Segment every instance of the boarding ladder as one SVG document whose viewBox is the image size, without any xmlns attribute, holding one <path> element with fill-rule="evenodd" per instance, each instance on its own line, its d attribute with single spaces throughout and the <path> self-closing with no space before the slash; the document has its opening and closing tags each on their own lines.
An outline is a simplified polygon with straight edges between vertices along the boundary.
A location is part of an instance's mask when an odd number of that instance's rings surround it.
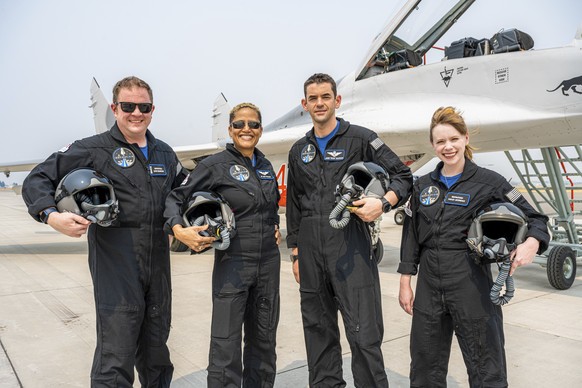
<svg viewBox="0 0 582 388">
<path fill-rule="evenodd" d="M 582 215 L 582 148 L 578 145 L 561 147 L 549 147 L 537 149 L 526 149 L 518 151 L 504 151 L 507 157 L 522 183 L 529 196 L 531 203 L 536 207 L 538 211 L 550 217 L 549 227 L 552 237 L 549 251 L 543 253 L 542 257 L 535 258 L 537 263 L 547 267 L 548 279 L 551 285 L 558 289 L 566 289 L 570 287 L 574 280 L 576 273 L 576 256 L 582 257 L 582 247 L 581 243 L 582 227 L 574 221 Z M 580 193 L 577 198 L 575 193 Z"/>
</svg>

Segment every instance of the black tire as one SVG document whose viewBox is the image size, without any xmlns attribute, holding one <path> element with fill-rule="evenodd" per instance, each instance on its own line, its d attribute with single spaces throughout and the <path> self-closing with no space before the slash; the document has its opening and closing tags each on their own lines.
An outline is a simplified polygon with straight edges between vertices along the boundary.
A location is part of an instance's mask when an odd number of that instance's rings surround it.
<svg viewBox="0 0 582 388">
<path fill-rule="evenodd" d="M 400 209 L 399 209 L 394 212 L 394 220 L 397 225 L 403 225 L 405 217 L 405 213 L 404 210 Z"/>
<path fill-rule="evenodd" d="M 377 265 L 378 264 L 382 261 L 384 252 L 382 240 L 380 239 L 379 238 L 375 246 L 374 245 L 374 249 L 373 253 L 376 260 Z"/>
<path fill-rule="evenodd" d="M 550 285 L 559 290 L 569 289 L 573 283 L 576 276 L 576 253 L 570 247 L 564 246 L 554 246 L 551 250 L 548 256 L 547 263 L 547 275 Z"/>
<path fill-rule="evenodd" d="M 176 238 L 172 238 L 172 240 L 170 246 L 170 251 L 173 252 L 185 252 L 189 250 L 190 248 L 186 245 Z"/>
</svg>

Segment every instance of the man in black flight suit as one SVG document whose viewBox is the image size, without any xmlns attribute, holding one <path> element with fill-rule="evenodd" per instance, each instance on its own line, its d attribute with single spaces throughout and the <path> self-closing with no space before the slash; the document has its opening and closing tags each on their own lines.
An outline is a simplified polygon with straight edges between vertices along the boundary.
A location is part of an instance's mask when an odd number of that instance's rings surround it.
<svg viewBox="0 0 582 388">
<path fill-rule="evenodd" d="M 133 387 L 135 366 L 142 387 L 169 387 L 173 372 L 167 345 L 170 327 L 171 286 L 168 236 L 163 230 L 163 204 L 168 193 L 184 179 L 185 175 L 175 153 L 167 144 L 155 138 L 148 129 L 154 109 L 152 90 L 147 83 L 136 77 L 127 77 L 118 82 L 113 89 L 113 102 L 111 106 L 116 118 L 116 124 L 107 132 L 80 140 L 52 155 L 32 171 L 23 183 L 23 196 L 32 217 L 47 224 L 65 235 L 77 237 L 87 233 L 90 269 L 93 281 L 97 320 L 97 340 L 91 375 L 91 387 Z M 54 196 L 57 185 L 66 174 L 78 168 L 88 168 L 100 172 L 112 182 L 119 205 L 119 214 L 115 223 L 108 227 L 99 226 L 74 213 L 57 211 Z"/>
<path fill-rule="evenodd" d="M 289 153 L 287 199 L 287 244 L 292 250 L 293 272 L 300 285 L 301 305 L 309 371 L 309 384 L 313 387 L 344 387 L 346 383 L 342 376 L 342 360 L 338 324 L 338 309 L 341 313 L 352 354 L 352 370 L 356 387 L 388 387 L 381 348 L 383 333 L 380 286 L 377 264 L 373 256 L 367 223 L 374 220 L 394 207 L 405 202 L 409 195 L 412 184 L 412 173 L 373 131 L 336 118 L 335 111 L 341 106 L 341 96 L 337 94 L 336 82 L 328 74 L 314 74 L 304 84 L 303 108 L 312 117 L 313 129 L 293 145 Z M 335 204 L 334 190 L 350 165 L 361 161 L 370 161 L 382 166 L 389 176 L 390 184 L 384 198 L 365 198 L 354 202 L 356 215 L 343 230 L 333 229 L 329 223 L 329 216 Z"/>
</svg>

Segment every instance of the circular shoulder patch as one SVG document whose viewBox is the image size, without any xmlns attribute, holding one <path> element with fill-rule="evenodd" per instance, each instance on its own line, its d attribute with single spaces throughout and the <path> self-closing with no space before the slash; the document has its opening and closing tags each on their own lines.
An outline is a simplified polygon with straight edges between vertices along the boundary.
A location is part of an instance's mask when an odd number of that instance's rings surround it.
<svg viewBox="0 0 582 388">
<path fill-rule="evenodd" d="M 314 145 L 312 144 L 307 144 L 301 151 L 301 159 L 303 163 L 307 164 L 314 160 L 316 153 L 316 149 Z"/>
<path fill-rule="evenodd" d="M 425 206 L 429 206 L 435 203 L 438 199 L 440 195 L 440 191 L 438 187 L 434 186 L 429 186 L 422 190 L 420 194 L 420 203 Z"/>
<path fill-rule="evenodd" d="M 231 176 L 235 179 L 242 182 L 250 180 L 249 179 L 250 175 L 249 171 L 246 167 L 239 165 L 235 165 L 231 166 L 229 171 Z"/>
<path fill-rule="evenodd" d="M 132 166 L 135 162 L 136 158 L 134 153 L 129 149 L 124 147 L 120 147 L 113 152 L 112 157 L 115 163 L 119 166 L 123 168 L 127 168 Z"/>
</svg>

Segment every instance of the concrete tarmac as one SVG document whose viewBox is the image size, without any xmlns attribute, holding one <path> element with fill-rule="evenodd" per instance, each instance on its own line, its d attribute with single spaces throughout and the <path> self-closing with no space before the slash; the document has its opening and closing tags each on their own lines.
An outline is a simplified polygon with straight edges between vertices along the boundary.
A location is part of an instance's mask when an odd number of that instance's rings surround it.
<svg viewBox="0 0 582 388">
<path fill-rule="evenodd" d="M 0 387 L 88 387 L 95 340 L 95 317 L 91 278 L 88 270 L 86 240 L 66 237 L 29 217 L 21 197 L 10 191 L 0 191 Z M 545 269 L 537 264 L 518 269 L 515 276 L 516 294 L 511 302 L 503 307 L 509 380 L 510 386 L 518 388 L 545 387 L 582 387 L 582 275 L 578 276 L 570 290 L 557 291 L 548 284 Z M 172 387 L 205 387 L 211 312 L 211 286 L 212 252 L 193 256 L 182 253 L 172 255 L 173 308 L 172 329 L 169 344 L 175 369 Z M 395 224 L 390 213 L 383 222 L 382 233 L 385 254 L 380 266 L 385 334 L 382 348 L 391 387 L 408 387 L 410 316 L 402 311 L 398 302 L 399 276 L 397 272 L 401 227 Z M 308 375 L 300 311 L 298 286 L 292 275 L 288 249 L 281 247 L 281 315 L 277 338 L 278 370 L 275 387 L 306 387 Z M 447 385 L 453 388 L 468 386 L 465 367 L 457 344 L 454 339 Z M 342 329 L 342 346 L 344 357 L 344 375 L 349 387 L 353 387 L 350 365 L 351 354 Z"/>
</svg>

